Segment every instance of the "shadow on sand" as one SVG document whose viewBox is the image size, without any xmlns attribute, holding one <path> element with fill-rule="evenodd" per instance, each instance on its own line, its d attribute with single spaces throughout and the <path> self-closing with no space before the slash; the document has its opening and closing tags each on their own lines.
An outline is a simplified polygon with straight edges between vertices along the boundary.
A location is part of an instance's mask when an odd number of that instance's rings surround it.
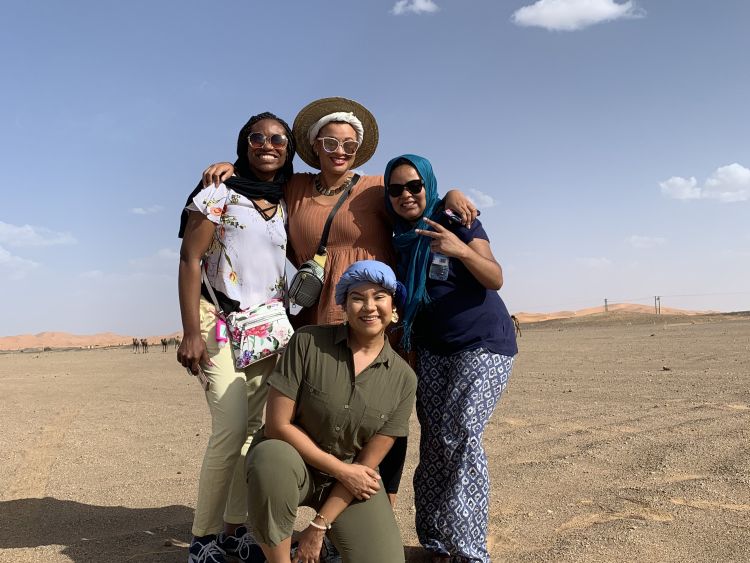
<svg viewBox="0 0 750 563">
<path fill-rule="evenodd" d="M 46 546 L 62 546 L 59 552 L 75 563 L 89 563 L 93 561 L 112 563 L 184 563 L 194 511 L 190 507 L 177 505 L 155 508 L 130 508 L 119 506 L 108 507 L 83 504 L 78 502 L 45 497 L 0 501 L 0 549 L 39 548 Z M 407 562 L 426 562 L 430 559 L 421 547 L 407 546 L 405 552 Z"/>
<path fill-rule="evenodd" d="M 109 563 L 134 562 L 184 563 L 186 556 L 185 542 L 189 540 L 189 531 L 193 516 L 193 508 L 176 505 L 157 508 L 130 508 L 119 506 L 95 506 L 72 501 L 45 497 L 0 501 L 0 550 L 14 548 L 34 548 L 53 545 L 64 546 L 60 552 L 76 563 L 86 563 L 94 561 L 105 561 Z"/>
</svg>

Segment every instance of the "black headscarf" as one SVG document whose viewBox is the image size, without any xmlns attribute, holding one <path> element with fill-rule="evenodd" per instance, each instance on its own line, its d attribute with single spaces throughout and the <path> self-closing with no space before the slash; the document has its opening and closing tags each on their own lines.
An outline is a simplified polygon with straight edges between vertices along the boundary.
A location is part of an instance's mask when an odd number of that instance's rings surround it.
<svg viewBox="0 0 750 563">
<path fill-rule="evenodd" d="M 234 191 L 250 199 L 262 198 L 272 203 L 278 203 L 283 195 L 283 187 L 293 174 L 293 161 L 295 154 L 295 148 L 294 137 L 288 124 L 271 112 L 264 112 L 257 115 L 252 116 L 239 132 L 237 144 L 237 159 L 234 164 L 235 176 L 226 180 L 225 184 Z M 250 166 L 247 154 L 249 146 L 247 138 L 253 125 L 264 119 L 272 119 L 283 125 L 288 141 L 286 162 L 271 181 L 262 181 L 257 178 Z M 196 194 L 200 192 L 204 187 L 201 180 L 188 197 L 181 214 L 178 237 L 183 238 L 188 218 L 188 213 L 187 209 Z"/>
</svg>

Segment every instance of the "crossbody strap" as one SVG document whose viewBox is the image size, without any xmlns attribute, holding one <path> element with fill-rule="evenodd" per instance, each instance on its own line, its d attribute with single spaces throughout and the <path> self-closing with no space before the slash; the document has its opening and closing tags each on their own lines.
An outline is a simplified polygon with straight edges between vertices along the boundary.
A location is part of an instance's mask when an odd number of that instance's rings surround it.
<svg viewBox="0 0 750 563">
<path fill-rule="evenodd" d="M 346 190 L 342 194 L 337 202 L 330 212 L 325 224 L 319 245 L 316 254 L 322 256 L 326 254 L 326 246 L 333 218 L 360 178 L 359 174 L 355 174 Z"/>
<path fill-rule="evenodd" d="M 225 314 L 219 304 L 213 289 L 209 281 L 205 270 L 201 264 L 202 280 L 206 287 L 219 316 L 225 319 Z"/>
</svg>

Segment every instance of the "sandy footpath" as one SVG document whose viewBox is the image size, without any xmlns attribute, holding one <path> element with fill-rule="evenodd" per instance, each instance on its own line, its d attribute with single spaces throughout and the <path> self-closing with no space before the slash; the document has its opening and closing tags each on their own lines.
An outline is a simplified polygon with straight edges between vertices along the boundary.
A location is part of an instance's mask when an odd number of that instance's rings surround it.
<svg viewBox="0 0 750 563">
<path fill-rule="evenodd" d="M 526 325 L 520 343 L 521 350 L 510 385 L 484 436 L 493 480 L 491 511 L 492 554 L 495 562 L 750 562 L 750 317 L 713 317 L 686 319 L 632 315 Z M 174 352 L 155 347 L 146 355 L 123 349 L 0 354 L 0 420 L 0 562 L 184 562 L 193 510 L 198 470 L 211 424 L 199 385 L 176 364 Z M 409 560 L 422 560 L 413 526 L 411 475 L 415 464 L 418 425 L 413 417 L 413 437 L 397 512 Z"/>
</svg>

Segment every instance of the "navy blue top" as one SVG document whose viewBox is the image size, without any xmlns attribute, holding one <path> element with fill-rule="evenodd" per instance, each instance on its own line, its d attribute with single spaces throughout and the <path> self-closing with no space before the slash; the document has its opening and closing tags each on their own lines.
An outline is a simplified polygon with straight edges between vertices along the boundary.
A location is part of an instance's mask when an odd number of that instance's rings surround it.
<svg viewBox="0 0 750 563">
<path fill-rule="evenodd" d="M 445 355 L 483 347 L 494 353 L 511 356 L 518 352 L 514 325 L 505 305 L 497 292 L 483 287 L 459 259 L 449 258 L 449 276 L 444 282 L 428 278 L 425 287 L 432 301 L 419 310 L 413 328 L 413 339 L 416 344 L 434 353 Z M 475 220 L 469 229 L 443 216 L 438 222 L 456 234 L 466 244 L 475 238 L 490 241 L 479 220 Z"/>
</svg>

